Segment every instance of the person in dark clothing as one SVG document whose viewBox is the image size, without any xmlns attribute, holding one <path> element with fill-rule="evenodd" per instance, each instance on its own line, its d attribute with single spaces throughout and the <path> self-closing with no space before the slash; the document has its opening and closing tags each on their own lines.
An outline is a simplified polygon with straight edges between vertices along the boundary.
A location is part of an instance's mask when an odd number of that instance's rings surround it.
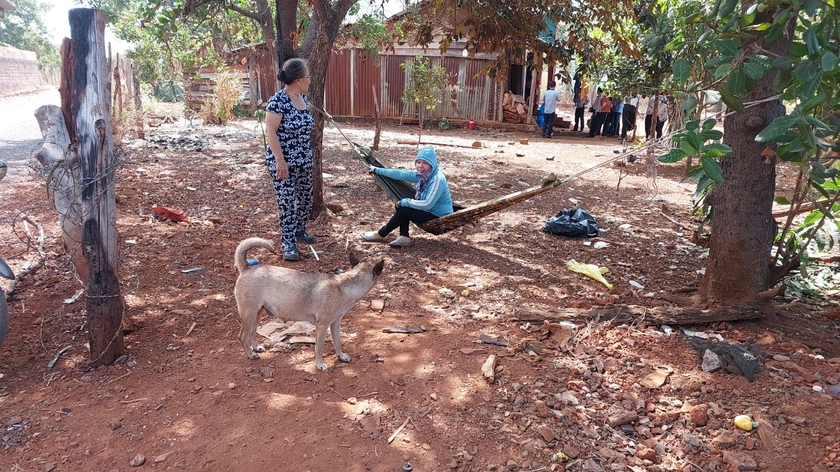
<svg viewBox="0 0 840 472">
<path fill-rule="evenodd" d="M 575 111 L 574 124 L 573 131 L 579 131 L 584 132 L 585 118 L 585 113 L 586 107 L 589 103 L 589 97 L 585 96 L 579 97 L 575 104 Z"/>
<path fill-rule="evenodd" d="M 628 130 L 632 130 L 635 128 L 636 118 L 636 110 L 638 102 L 638 96 L 633 96 L 625 101 L 622 113 L 622 124 L 621 139 L 626 139 Z"/>
<path fill-rule="evenodd" d="M 273 184 L 278 205 L 278 213 L 283 249 L 283 259 L 287 261 L 299 261 L 300 256 L 296 243 L 301 242 L 312 244 L 316 239 L 306 231 L 306 223 L 311 213 L 313 202 L 313 155 L 311 145 L 311 134 L 315 123 L 306 94 L 309 88 L 311 80 L 307 63 L 303 59 L 295 58 L 286 61 L 278 75 L 278 79 L 285 84 L 283 89 L 273 95 L 268 102 L 265 119 L 267 142 L 265 161 Z"/>
</svg>

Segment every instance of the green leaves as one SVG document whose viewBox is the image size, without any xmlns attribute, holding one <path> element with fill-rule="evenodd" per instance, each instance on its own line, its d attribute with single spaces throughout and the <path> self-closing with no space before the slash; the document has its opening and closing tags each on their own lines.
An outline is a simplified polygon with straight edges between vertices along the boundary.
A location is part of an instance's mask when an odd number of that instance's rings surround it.
<svg viewBox="0 0 840 472">
<path fill-rule="evenodd" d="M 785 115 L 775 119 L 772 123 L 759 133 L 755 140 L 758 142 L 766 142 L 775 141 L 785 133 L 796 123 L 797 119 L 795 116 Z"/>
<path fill-rule="evenodd" d="M 738 4 L 738 0 L 723 0 L 717 13 L 717 18 L 720 19 L 727 17 L 732 14 Z"/>
<path fill-rule="evenodd" d="M 732 153 L 732 148 L 718 141 L 723 137 L 723 133 L 715 128 L 717 121 L 713 119 L 707 119 L 701 124 L 695 120 L 687 122 L 685 126 L 686 131 L 675 135 L 673 139 L 678 146 L 673 148 L 666 154 L 657 159 L 663 163 L 673 163 L 678 162 L 690 156 L 699 158 L 700 166 L 693 169 L 694 177 L 703 181 L 706 188 L 712 182 L 723 183 L 723 175 L 718 159 Z"/>
<path fill-rule="evenodd" d="M 722 184 L 723 182 L 722 170 L 717 160 L 709 157 L 703 156 L 700 160 L 701 165 L 707 176 L 719 184 Z"/>
<path fill-rule="evenodd" d="M 821 47 L 820 43 L 813 31 L 809 29 L 803 33 L 803 39 L 805 43 L 809 55 L 816 55 L 820 53 Z"/>
<path fill-rule="evenodd" d="M 690 64 L 688 60 L 684 58 L 680 58 L 673 62 L 672 67 L 673 78 L 676 83 L 681 84 L 685 83 L 689 77 L 690 69 Z"/>
<path fill-rule="evenodd" d="M 821 61 L 821 66 L 824 72 L 833 72 L 838 63 L 838 57 L 834 52 L 830 51 L 826 51 L 822 56 Z"/>
<path fill-rule="evenodd" d="M 715 47 L 720 55 L 724 57 L 733 57 L 737 55 L 739 49 L 738 45 L 734 40 L 730 39 L 722 39 L 714 41 Z"/>
</svg>

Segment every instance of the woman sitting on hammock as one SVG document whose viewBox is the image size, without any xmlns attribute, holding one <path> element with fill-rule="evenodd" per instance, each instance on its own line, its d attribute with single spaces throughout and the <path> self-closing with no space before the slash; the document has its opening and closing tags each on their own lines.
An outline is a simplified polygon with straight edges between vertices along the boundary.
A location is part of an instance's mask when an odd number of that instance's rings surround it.
<svg viewBox="0 0 840 472">
<path fill-rule="evenodd" d="M 453 213 L 453 206 L 450 191 L 445 177 L 438 167 L 436 154 L 433 146 L 426 146 L 420 150 L 415 160 L 416 171 L 383 168 L 371 166 L 369 172 L 375 174 L 416 184 L 416 193 L 414 198 L 404 198 L 395 204 L 395 213 L 385 225 L 377 231 L 364 233 L 363 239 L 367 241 L 384 241 L 386 236 L 395 229 L 399 227 L 399 235 L 390 245 L 397 247 L 409 246 L 411 242 L 409 235 L 409 221 L 419 225 L 440 217 Z"/>
</svg>

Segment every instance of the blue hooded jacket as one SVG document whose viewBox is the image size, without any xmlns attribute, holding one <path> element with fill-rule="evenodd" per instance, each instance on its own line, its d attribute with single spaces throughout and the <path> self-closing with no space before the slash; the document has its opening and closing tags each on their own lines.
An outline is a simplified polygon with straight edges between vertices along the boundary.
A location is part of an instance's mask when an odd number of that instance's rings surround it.
<svg viewBox="0 0 840 472">
<path fill-rule="evenodd" d="M 419 199 L 411 198 L 403 198 L 400 202 L 400 206 L 412 208 L 429 212 L 438 217 L 444 216 L 453 213 L 453 206 L 450 191 L 445 177 L 439 169 L 435 149 L 431 146 L 426 146 L 420 150 L 415 160 L 422 160 L 432 165 L 431 176 Z M 376 174 L 417 184 L 420 180 L 420 174 L 415 170 L 409 170 L 374 168 Z"/>
</svg>

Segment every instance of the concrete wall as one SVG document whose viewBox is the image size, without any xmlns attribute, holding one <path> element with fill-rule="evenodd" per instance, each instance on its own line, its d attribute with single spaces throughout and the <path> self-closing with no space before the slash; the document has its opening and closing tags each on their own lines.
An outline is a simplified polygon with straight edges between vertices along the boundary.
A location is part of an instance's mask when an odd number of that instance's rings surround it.
<svg viewBox="0 0 840 472">
<path fill-rule="evenodd" d="M 0 96 L 8 95 L 37 89 L 43 85 L 42 75 L 38 67 L 36 52 L 26 51 L 10 47 L 0 47 Z"/>
</svg>

